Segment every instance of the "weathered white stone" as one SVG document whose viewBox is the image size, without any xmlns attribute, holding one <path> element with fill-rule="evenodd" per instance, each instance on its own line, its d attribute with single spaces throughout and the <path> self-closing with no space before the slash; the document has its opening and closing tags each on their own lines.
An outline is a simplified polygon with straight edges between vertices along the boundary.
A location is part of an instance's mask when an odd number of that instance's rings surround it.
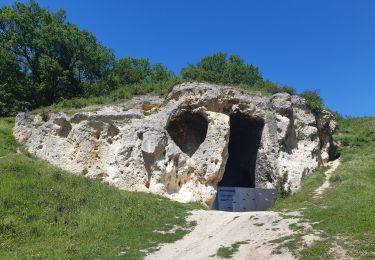
<svg viewBox="0 0 375 260">
<path fill-rule="evenodd" d="M 183 202 L 199 202 L 211 207 L 215 197 L 217 186 L 224 174 L 228 156 L 228 145 L 230 138 L 230 114 L 239 113 L 264 123 L 260 144 L 256 158 L 255 183 L 256 187 L 273 188 L 279 176 L 288 172 L 287 188 L 294 190 L 299 188 L 302 177 L 329 159 L 329 151 L 332 146 L 332 134 L 336 126 L 333 116 L 326 110 L 317 118 L 307 110 L 305 99 L 282 92 L 269 97 L 251 95 L 236 89 L 209 84 L 197 83 L 184 83 L 174 87 L 165 101 L 157 97 L 138 97 L 124 104 L 107 106 L 93 106 L 88 110 L 98 110 L 94 112 L 80 112 L 71 116 L 64 113 L 50 113 L 48 120 L 43 121 L 43 116 L 21 113 L 17 116 L 14 131 L 15 137 L 24 144 L 31 153 L 56 165 L 70 172 L 98 179 L 125 190 L 150 192 Z M 144 111 L 148 111 L 149 116 L 145 116 Z"/>
</svg>

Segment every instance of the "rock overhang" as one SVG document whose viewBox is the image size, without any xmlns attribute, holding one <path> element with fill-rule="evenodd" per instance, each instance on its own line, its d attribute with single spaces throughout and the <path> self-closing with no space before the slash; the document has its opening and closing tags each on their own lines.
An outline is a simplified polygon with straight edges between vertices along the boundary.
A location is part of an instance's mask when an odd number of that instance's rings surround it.
<svg viewBox="0 0 375 260">
<path fill-rule="evenodd" d="M 252 95 L 236 89 L 203 83 L 184 83 L 174 87 L 165 101 L 154 97 L 138 97 L 123 105 L 101 107 L 97 112 L 81 112 L 71 116 L 63 113 L 51 113 L 46 123 L 41 116 L 21 113 L 17 116 L 14 131 L 16 138 L 25 145 L 30 152 L 70 172 L 96 178 L 126 190 L 151 192 L 182 202 L 199 202 L 210 207 L 215 199 L 217 186 L 223 177 L 228 159 L 228 147 L 230 139 L 231 115 L 240 114 L 248 118 L 262 123 L 262 129 L 256 156 L 255 169 L 253 173 L 254 186 L 258 188 L 274 188 L 279 175 L 288 174 L 287 188 L 294 190 L 299 188 L 302 176 L 308 173 L 329 159 L 329 150 L 332 145 L 332 134 L 336 125 L 332 115 L 325 110 L 318 118 L 309 111 L 303 98 L 285 93 L 279 93 L 269 97 Z M 144 108 L 151 112 L 144 114 Z"/>
</svg>

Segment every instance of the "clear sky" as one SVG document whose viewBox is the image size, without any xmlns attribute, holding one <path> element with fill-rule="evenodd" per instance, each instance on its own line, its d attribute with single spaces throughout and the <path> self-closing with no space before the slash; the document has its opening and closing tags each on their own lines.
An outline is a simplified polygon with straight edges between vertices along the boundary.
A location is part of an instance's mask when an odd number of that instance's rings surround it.
<svg viewBox="0 0 375 260">
<path fill-rule="evenodd" d="M 81 28 L 93 32 L 102 43 L 115 51 L 117 57 L 129 56 L 149 58 L 151 62 L 161 62 L 177 73 L 186 65 L 197 62 L 201 57 L 221 51 L 242 56 L 246 61 L 259 67 L 264 77 L 278 83 L 289 85 L 300 91 L 308 89 L 318 89 L 327 106 L 345 115 L 358 116 L 366 115 L 375 116 L 375 0 L 230 0 L 108 0 L 104 1 L 92 0 L 39 0 L 39 4 L 55 12 L 60 7 L 67 11 L 68 21 L 75 23 Z M 11 4 L 15 1 L 0 0 L 0 4 Z"/>
</svg>

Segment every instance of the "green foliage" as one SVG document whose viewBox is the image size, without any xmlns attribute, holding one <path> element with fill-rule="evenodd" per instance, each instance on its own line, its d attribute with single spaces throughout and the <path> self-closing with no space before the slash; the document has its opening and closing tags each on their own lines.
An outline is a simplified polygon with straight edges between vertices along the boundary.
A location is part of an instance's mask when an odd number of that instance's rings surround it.
<svg viewBox="0 0 375 260">
<path fill-rule="evenodd" d="M 122 93 L 126 89 L 126 98 L 130 98 L 135 95 L 144 94 L 165 94 L 165 92 L 162 93 L 158 92 L 154 92 L 154 90 L 162 88 L 166 85 L 170 84 L 170 82 L 180 82 L 179 78 L 175 77 L 173 73 L 168 70 L 165 66 L 159 63 L 151 65 L 147 59 L 139 59 L 128 57 L 116 61 L 113 69 L 99 81 L 87 84 L 84 85 L 84 96 L 92 100 L 112 100 L 111 95 L 120 89 Z M 144 91 L 146 89 L 150 89 L 150 92 Z"/>
<path fill-rule="evenodd" d="M 0 100 L 1 107 L 0 114 L 10 114 L 24 108 L 34 108 L 41 105 L 47 105 L 65 98 L 75 97 L 84 93 L 84 83 L 95 82 L 102 78 L 111 67 L 114 59 L 112 53 L 98 42 L 93 34 L 83 30 L 79 30 L 76 25 L 65 22 L 65 13 L 62 9 L 53 14 L 41 7 L 34 0 L 27 4 L 17 2 L 10 7 L 5 6 L 0 9 L 0 54 L 1 58 L 0 67 L 0 85 L 9 98 L 2 96 Z M 15 82 L 10 81 L 15 78 Z M 8 103 L 3 101 L 8 99 Z"/>
<path fill-rule="evenodd" d="M 30 88 L 25 88 L 29 83 L 29 82 L 22 72 L 18 68 L 18 64 L 14 55 L 6 51 L 0 45 L 0 116 L 5 116 L 17 111 L 23 110 L 26 107 L 33 107 L 35 102 L 32 97 L 34 93 Z"/>
<path fill-rule="evenodd" d="M 318 91 L 314 90 L 316 91 L 306 91 L 299 95 L 305 99 L 308 107 L 314 114 L 318 114 L 321 113 L 322 109 L 324 108 L 324 104 L 322 99 L 319 95 Z"/>
<path fill-rule="evenodd" d="M 124 85 L 131 84 L 140 83 L 144 82 L 151 72 L 150 62 L 146 59 L 139 59 L 128 57 L 119 60 L 116 64 L 113 71 L 113 80 L 119 85 Z"/>
<path fill-rule="evenodd" d="M 49 116 L 50 111 L 47 109 L 44 108 L 40 110 L 40 116 L 41 116 L 43 121 L 46 122 L 48 121 L 50 117 Z"/>
<path fill-rule="evenodd" d="M 282 198 L 288 196 L 290 194 L 290 190 L 286 189 L 285 186 L 287 183 L 288 178 L 288 174 L 289 173 L 285 172 L 280 176 L 279 175 L 276 181 L 276 184 L 277 196 Z"/>
<path fill-rule="evenodd" d="M 181 238 L 187 232 L 179 228 L 176 232 L 164 233 L 154 231 L 167 231 L 175 226 L 183 228 L 191 225 L 184 220 L 189 211 L 199 207 L 195 205 L 173 202 L 167 199 L 144 193 L 125 192 L 91 179 L 69 174 L 31 156 L 26 154 L 16 154 L 17 144 L 10 133 L 15 120 L 2 118 L 0 122 L 0 165 L 0 259 L 110 259 L 114 258 L 125 259 L 142 259 L 146 250 L 154 248 L 160 243 L 172 242 Z"/>
<path fill-rule="evenodd" d="M 159 63 L 152 66 L 147 59 L 141 59 L 126 57 L 116 62 L 113 70 L 109 73 L 108 77 L 103 80 L 109 86 L 109 90 L 117 89 L 125 85 L 131 85 L 149 83 L 149 84 L 154 83 L 167 81 L 173 78 L 173 73 L 168 70 L 165 66 Z"/>
<path fill-rule="evenodd" d="M 159 63 L 158 63 L 154 65 L 153 64 L 149 78 L 150 76 L 150 81 L 155 83 L 156 82 L 160 82 L 167 81 L 173 78 L 174 76 L 174 74 L 170 71 L 163 65 Z"/>
<path fill-rule="evenodd" d="M 134 95 L 145 94 L 152 94 L 165 95 L 171 82 L 194 81 L 227 84 L 256 94 L 269 95 L 281 92 L 296 93 L 293 88 L 286 86 L 280 86 L 268 80 L 263 80 L 258 68 L 250 64 L 246 64 L 239 55 L 230 55 L 220 52 L 204 57 L 195 65 L 191 65 L 181 70 L 181 78 L 175 75 L 163 65 L 159 63 L 152 65 L 148 59 L 127 57 L 116 60 L 112 51 L 100 44 L 92 33 L 79 29 L 76 25 L 66 22 L 66 15 L 64 9 L 53 13 L 40 6 L 35 1 L 31 1 L 27 4 L 16 2 L 11 6 L 3 6 L 0 10 L 0 116 L 13 115 L 20 111 L 26 111 L 60 102 L 75 109 L 81 108 L 86 104 L 102 104 L 115 102 L 130 98 Z M 306 99 L 312 111 L 318 113 L 324 104 L 315 91 L 302 94 Z M 83 98 L 89 99 L 84 102 Z"/>
<path fill-rule="evenodd" d="M 289 94 L 292 95 L 296 94 L 296 92 L 294 88 L 289 86 L 281 86 L 280 88 L 279 86 L 278 92 L 284 92 Z"/>
<path fill-rule="evenodd" d="M 214 83 L 233 84 L 246 84 L 253 85 L 258 81 L 263 79 L 258 69 L 254 66 L 250 64 L 245 64 L 243 60 L 237 55 L 230 55 L 229 59 L 225 53 L 220 52 L 214 54 L 210 56 L 203 57 L 196 65 L 191 65 L 181 70 L 181 74 L 183 79 L 193 81 L 201 81 Z"/>
</svg>

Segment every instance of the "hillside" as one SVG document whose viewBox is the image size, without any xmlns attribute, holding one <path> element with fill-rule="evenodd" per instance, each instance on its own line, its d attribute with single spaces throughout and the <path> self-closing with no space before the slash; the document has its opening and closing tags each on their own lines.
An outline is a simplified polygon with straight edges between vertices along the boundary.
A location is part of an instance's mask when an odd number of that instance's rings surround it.
<svg viewBox="0 0 375 260">
<path fill-rule="evenodd" d="M 304 218 L 314 223 L 313 227 L 324 231 L 323 239 L 304 251 L 303 255 L 308 258 L 320 256 L 324 258 L 328 256 L 331 245 L 338 244 L 348 250 L 354 258 L 373 258 L 375 250 L 375 161 L 375 118 L 367 118 L 354 118 L 341 120 L 335 138 L 340 144 L 341 164 L 333 174 L 330 180 L 331 186 L 319 199 L 312 199 L 312 192 L 324 181 L 324 176 L 321 171 L 306 178 L 304 185 L 300 191 L 294 195 L 278 200 L 272 210 L 302 210 Z"/>
<path fill-rule="evenodd" d="M 117 190 L 99 182 L 68 174 L 27 154 L 14 140 L 10 132 L 14 121 L 10 118 L 3 118 L 0 122 L 0 216 L 0 259 L 8 259 L 40 257 L 45 258 L 90 258 L 95 257 L 110 258 L 121 254 L 125 258 L 140 258 L 145 255 L 144 249 L 150 248 L 161 242 L 170 242 L 182 237 L 186 231 L 179 230 L 175 233 L 155 233 L 154 230 L 167 230 L 176 225 L 184 227 L 189 225 L 185 220 L 188 211 L 196 207 L 191 205 L 181 204 L 144 193 L 131 193 Z M 319 256 L 325 258 L 331 256 L 330 247 L 335 244 L 342 246 L 348 253 L 356 258 L 370 258 L 374 256 L 375 212 L 374 206 L 375 182 L 375 118 L 354 118 L 342 120 L 336 138 L 341 144 L 341 164 L 332 176 L 330 189 L 319 199 L 312 199 L 311 193 L 325 180 L 321 170 L 312 174 L 305 180 L 301 190 L 294 195 L 278 200 L 273 210 L 277 211 L 294 210 L 302 210 L 305 220 L 313 222 L 315 228 L 323 231 L 322 240 L 314 243 L 311 247 L 302 249 L 299 255 L 308 259 Z M 276 241 L 281 245 L 295 252 L 295 247 L 300 245 L 300 230 L 295 235 Z"/>
<path fill-rule="evenodd" d="M 0 259 L 157 259 L 217 259 L 222 258 L 249 259 L 375 259 L 375 117 L 343 118 L 339 113 L 354 115 L 375 114 L 371 96 L 373 77 L 366 68 L 374 68 L 367 62 L 373 39 L 368 37 L 372 25 L 371 4 L 361 4 L 361 8 L 340 4 L 340 15 L 336 15 L 338 5 L 323 3 L 288 5 L 286 12 L 279 12 L 287 5 L 258 7 L 256 3 L 222 6 L 209 4 L 175 9 L 172 3 L 140 4 L 140 8 L 121 8 L 120 0 L 116 5 L 93 4 L 82 14 L 80 4 L 73 3 L 68 12 L 78 10 L 79 16 L 68 17 L 66 11 L 57 5 L 70 6 L 67 2 L 43 6 L 35 0 L 0 4 Z M 318 91 L 310 88 L 319 88 L 335 112 L 326 106 Z M 244 56 L 224 52 L 234 49 Z M 120 53 L 150 57 L 120 56 Z M 122 34 L 110 29 L 122 28 Z M 265 207 L 255 206 L 262 200 Z M 84 19 L 86 14 L 96 22 Z M 197 19 L 200 11 L 205 19 Z M 284 83 L 300 85 L 295 88 Z M 274 83 L 266 75 L 279 81 Z M 90 33 L 90 28 L 101 36 Z M 206 209 L 224 209 L 232 212 Z M 164 11 L 177 16 L 164 15 Z"/>
<path fill-rule="evenodd" d="M 11 118 L 0 118 L 0 259 L 67 259 L 102 258 L 106 259 L 118 256 L 128 259 L 138 259 L 145 255 L 145 250 L 162 242 L 170 242 L 180 238 L 187 232 L 181 228 L 191 226 L 185 220 L 188 211 L 197 207 L 192 205 L 175 203 L 163 198 L 143 193 L 135 193 L 120 191 L 97 181 L 69 174 L 31 156 L 21 149 L 12 136 L 11 131 L 15 121 Z M 177 231 L 171 233 L 163 232 L 172 228 Z"/>
</svg>

